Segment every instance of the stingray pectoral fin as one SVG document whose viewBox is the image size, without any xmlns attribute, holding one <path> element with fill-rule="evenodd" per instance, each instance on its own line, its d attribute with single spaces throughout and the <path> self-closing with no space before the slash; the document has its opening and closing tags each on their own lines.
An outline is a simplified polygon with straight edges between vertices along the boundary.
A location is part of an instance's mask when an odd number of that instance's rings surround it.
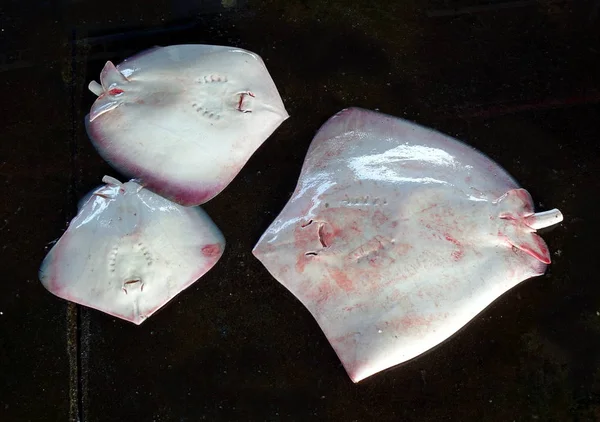
<svg viewBox="0 0 600 422">
<path fill-rule="evenodd" d="M 127 79 L 116 67 L 111 61 L 107 61 L 104 67 L 101 72 L 100 77 L 101 84 L 105 91 L 116 85 L 120 85 L 128 83 Z"/>
</svg>

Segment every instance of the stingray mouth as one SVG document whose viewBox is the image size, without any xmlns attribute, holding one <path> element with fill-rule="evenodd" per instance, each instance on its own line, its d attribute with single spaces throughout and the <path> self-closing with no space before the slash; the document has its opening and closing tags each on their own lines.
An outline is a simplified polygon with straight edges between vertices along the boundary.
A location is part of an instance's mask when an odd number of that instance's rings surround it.
<svg viewBox="0 0 600 422">
<path fill-rule="evenodd" d="M 252 112 L 251 108 L 251 104 L 252 98 L 255 98 L 255 94 L 249 91 L 245 91 L 237 94 L 238 96 L 237 104 L 236 106 L 236 110 L 241 112 L 246 113 Z"/>
<path fill-rule="evenodd" d="M 141 278 L 137 277 L 133 277 L 126 280 L 123 284 L 122 289 L 125 294 L 128 294 L 128 291 L 139 288 L 140 292 L 143 292 L 144 284 Z"/>
<path fill-rule="evenodd" d="M 328 250 L 332 246 L 333 238 L 332 229 L 328 223 L 323 221 L 316 221 L 310 218 L 310 220 L 300 225 L 300 229 L 305 232 L 306 240 L 316 247 L 305 251 L 304 256 L 309 257 L 314 257 Z"/>
</svg>

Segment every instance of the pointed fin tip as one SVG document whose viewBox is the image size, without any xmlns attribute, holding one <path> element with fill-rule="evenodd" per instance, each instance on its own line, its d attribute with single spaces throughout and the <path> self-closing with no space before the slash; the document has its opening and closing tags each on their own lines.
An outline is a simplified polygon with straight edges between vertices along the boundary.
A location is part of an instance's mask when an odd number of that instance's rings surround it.
<svg viewBox="0 0 600 422">
<path fill-rule="evenodd" d="M 338 136 L 344 133 L 364 128 L 368 128 L 369 131 L 376 131 L 385 134 L 392 134 L 400 128 L 408 126 L 424 131 L 431 132 L 435 132 L 433 129 L 420 125 L 416 122 L 405 119 L 401 117 L 395 116 L 376 110 L 370 110 L 365 108 L 352 106 L 341 110 L 329 118 L 319 129 L 314 137 L 321 140 Z"/>
<path fill-rule="evenodd" d="M 124 184 L 117 179 L 111 176 L 106 175 L 102 177 L 102 182 L 109 185 L 120 186 L 121 186 Z"/>
<path fill-rule="evenodd" d="M 100 76 L 100 82 L 102 87 L 106 90 L 110 89 L 111 86 L 126 83 L 128 83 L 128 79 L 121 73 L 113 63 L 109 60 L 107 61 L 102 70 Z"/>
<path fill-rule="evenodd" d="M 520 236 L 516 236 L 513 238 L 509 238 L 509 243 L 516 248 L 528 254 L 544 264 L 551 264 L 551 259 L 549 250 L 544 240 L 538 235 L 534 233 L 524 233 Z"/>
</svg>

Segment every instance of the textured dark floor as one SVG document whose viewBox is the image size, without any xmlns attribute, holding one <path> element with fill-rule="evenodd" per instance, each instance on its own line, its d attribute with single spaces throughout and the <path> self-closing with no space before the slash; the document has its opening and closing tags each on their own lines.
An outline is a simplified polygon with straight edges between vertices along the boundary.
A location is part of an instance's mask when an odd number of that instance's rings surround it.
<svg viewBox="0 0 600 422">
<path fill-rule="evenodd" d="M 1 111 L 0 177 L 0 421 L 307 421 L 600 421 L 600 281 L 597 276 L 598 202 L 600 167 L 600 1 L 440 1 L 328 0 L 212 1 L 190 0 L 18 2 L 7 0 L 0 5 L 0 103 Z M 317 325 L 303 306 L 271 277 L 249 251 L 289 198 L 313 134 L 327 118 L 346 106 L 361 106 L 408 118 L 463 139 L 503 165 L 545 209 L 558 206 L 565 215 L 565 223 L 544 234 L 555 260 L 546 275 L 523 283 L 499 299 L 457 335 L 415 360 L 353 385 Z M 234 44 L 263 56 L 291 116 L 252 158 L 228 189 L 204 206 L 228 240 L 225 255 L 213 270 L 140 327 L 61 300 L 48 293 L 37 280 L 37 270 L 52 240 L 59 238 L 76 211 L 76 202 L 106 174 L 121 177 L 99 158 L 86 136 L 82 120 L 95 98 L 86 88 L 108 59 L 117 62 L 147 47 L 180 43 Z"/>
</svg>

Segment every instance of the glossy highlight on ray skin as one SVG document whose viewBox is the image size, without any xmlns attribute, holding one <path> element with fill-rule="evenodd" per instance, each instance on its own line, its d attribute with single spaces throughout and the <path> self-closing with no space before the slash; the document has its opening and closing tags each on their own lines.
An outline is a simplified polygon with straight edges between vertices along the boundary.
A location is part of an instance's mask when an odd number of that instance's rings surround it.
<svg viewBox="0 0 600 422">
<path fill-rule="evenodd" d="M 98 310 L 138 325 L 142 323 L 177 295 L 202 277 L 218 262 L 224 251 L 225 240 L 221 232 L 206 213 L 199 207 L 183 207 L 148 190 L 136 180 L 123 183 L 108 175 L 102 179 L 105 184 L 93 190 L 80 201 L 78 213 L 70 223 L 66 231 L 47 254 L 40 268 L 39 278 L 46 289 L 60 298 Z"/>
<path fill-rule="evenodd" d="M 89 90 L 98 96 L 85 119 L 87 132 L 98 153 L 116 169 L 129 177 L 139 179 L 149 189 L 172 201 L 185 206 L 193 206 L 205 203 L 223 191 L 235 177 L 251 156 L 289 116 L 278 91 L 262 59 L 254 53 L 234 47 L 188 44 L 158 47 L 142 52 L 115 65 L 108 60 L 100 75 L 100 83 L 93 81 L 88 85 Z"/>
<path fill-rule="evenodd" d="M 536 213 L 531 196 L 504 169 L 474 148 L 445 135 L 403 119 L 359 108 L 348 108 L 333 116 L 319 129 L 310 146 L 295 190 L 287 204 L 261 237 L 252 251 L 272 276 L 300 300 L 317 321 L 353 381 L 358 382 L 370 376 L 416 357 L 449 338 L 501 295 L 525 280 L 543 274 L 551 261 L 548 246 L 535 230 L 560 223 L 564 216 L 556 209 Z"/>
</svg>

